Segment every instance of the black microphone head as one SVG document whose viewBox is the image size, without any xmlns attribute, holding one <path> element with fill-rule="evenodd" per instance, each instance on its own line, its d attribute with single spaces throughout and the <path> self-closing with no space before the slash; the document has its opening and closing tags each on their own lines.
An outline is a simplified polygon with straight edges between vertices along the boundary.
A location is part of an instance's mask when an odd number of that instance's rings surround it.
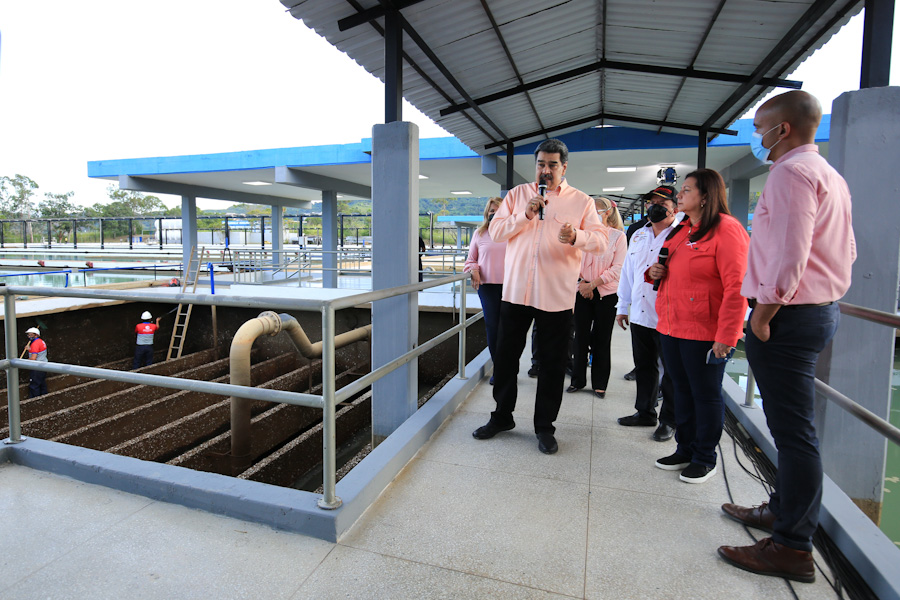
<svg viewBox="0 0 900 600">
<path fill-rule="evenodd" d="M 659 262 L 664 263 L 667 258 L 668 258 L 669 254 L 669 248 L 667 247 L 662 247 L 659 252 Z"/>
<path fill-rule="evenodd" d="M 538 186 L 539 194 L 543 197 L 546 193 L 547 189 L 547 184 L 542 181 Z"/>
</svg>

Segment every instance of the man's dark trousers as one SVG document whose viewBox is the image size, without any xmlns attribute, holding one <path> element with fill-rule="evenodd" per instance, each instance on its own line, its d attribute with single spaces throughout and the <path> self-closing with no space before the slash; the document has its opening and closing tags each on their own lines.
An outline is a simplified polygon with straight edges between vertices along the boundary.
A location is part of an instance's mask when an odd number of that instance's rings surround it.
<svg viewBox="0 0 900 600">
<path fill-rule="evenodd" d="M 151 365 L 153 362 L 153 346 L 148 344 L 149 345 L 136 345 L 135 353 L 132 370 L 145 366 Z"/>
<path fill-rule="evenodd" d="M 817 528 L 822 492 L 823 471 L 814 422 L 815 373 L 818 356 L 835 334 L 839 321 L 839 308 L 836 302 L 825 306 L 783 306 L 770 321 L 770 340 L 761 342 L 748 326 L 745 344 L 746 353 L 760 391 L 768 425 L 778 451 L 778 465 L 775 486 L 769 502 L 770 509 L 775 516 L 773 540 L 796 550 L 812 551 L 811 537 Z"/>
<path fill-rule="evenodd" d="M 48 393 L 46 382 L 46 372 L 42 371 L 31 371 L 29 378 L 29 398 L 33 398 Z"/>
<path fill-rule="evenodd" d="M 659 413 L 659 421 L 675 428 L 674 399 L 674 388 L 670 377 L 666 372 L 663 363 L 663 376 L 661 382 L 659 366 L 662 358 L 662 353 L 660 349 L 659 334 L 655 328 L 650 328 L 630 323 L 636 388 L 635 410 L 642 415 L 657 417 L 657 409 L 659 390 L 662 389 L 663 400 Z"/>
<path fill-rule="evenodd" d="M 554 422 L 557 418 L 562 399 L 568 341 L 573 311 L 548 312 L 527 306 L 501 302 L 499 335 L 495 362 L 493 395 L 498 407 L 491 415 L 491 421 L 497 424 L 506 425 L 512 422 L 517 399 L 517 377 L 519 370 L 519 361 L 526 344 L 528 330 L 534 320 L 537 329 L 540 367 L 535 404 L 534 427 L 536 433 L 555 433 Z"/>
</svg>

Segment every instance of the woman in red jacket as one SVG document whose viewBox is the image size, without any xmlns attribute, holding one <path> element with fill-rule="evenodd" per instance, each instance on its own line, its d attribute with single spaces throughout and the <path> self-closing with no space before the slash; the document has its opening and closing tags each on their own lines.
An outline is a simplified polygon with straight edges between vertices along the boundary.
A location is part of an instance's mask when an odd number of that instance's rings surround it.
<svg viewBox="0 0 900 600">
<path fill-rule="evenodd" d="M 724 181 L 718 172 L 708 169 L 699 169 L 686 176 L 678 200 L 678 208 L 687 217 L 670 234 L 663 248 L 669 250 L 666 265 L 655 264 L 648 271 L 649 278 L 661 280 L 656 303 L 663 361 L 674 383 L 677 449 L 674 454 L 656 461 L 656 466 L 665 470 L 681 470 L 680 480 L 689 483 L 703 483 L 715 474 L 717 457 L 715 450 L 723 430 L 724 406 L 721 387 L 725 365 L 742 333 L 747 304 L 740 292 L 746 268 L 749 238 L 744 228 L 729 212 Z"/>
</svg>

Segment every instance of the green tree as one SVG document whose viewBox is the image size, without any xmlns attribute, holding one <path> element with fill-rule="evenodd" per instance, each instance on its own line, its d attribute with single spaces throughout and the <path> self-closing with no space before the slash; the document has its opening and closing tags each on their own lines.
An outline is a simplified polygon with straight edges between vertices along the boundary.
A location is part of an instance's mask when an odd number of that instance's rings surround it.
<svg viewBox="0 0 900 600">
<path fill-rule="evenodd" d="M 71 202 L 71 198 L 74 194 L 73 190 L 62 194 L 49 192 L 45 192 L 45 198 L 38 205 L 37 210 L 39 218 L 74 218 L 84 216 L 84 210 Z M 68 241 L 73 225 L 72 221 L 65 220 L 52 222 L 52 236 L 60 243 Z"/>
<path fill-rule="evenodd" d="M 6 176 L 0 177 L 0 213 L 5 218 L 30 218 L 34 210 L 34 205 L 32 199 L 36 190 L 40 187 L 35 181 L 28 177 L 17 173 L 13 178 Z"/>
<path fill-rule="evenodd" d="M 75 192 L 70 191 L 62 194 L 58 193 L 46 192 L 45 197 L 37 206 L 37 212 L 40 218 L 46 218 L 81 217 L 85 211 L 70 201 Z"/>
<path fill-rule="evenodd" d="M 114 201 L 106 206 L 112 211 L 120 214 L 102 216 L 144 216 L 159 213 L 163 213 L 167 210 L 164 204 L 157 196 L 143 194 L 143 193 L 130 190 L 123 190 L 112 185 L 107 188 L 108 197 Z"/>
</svg>

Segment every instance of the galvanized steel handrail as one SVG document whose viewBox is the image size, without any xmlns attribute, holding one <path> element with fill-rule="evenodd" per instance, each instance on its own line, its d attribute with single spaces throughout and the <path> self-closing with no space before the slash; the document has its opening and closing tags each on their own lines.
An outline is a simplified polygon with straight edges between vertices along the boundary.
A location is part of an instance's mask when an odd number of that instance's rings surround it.
<svg viewBox="0 0 900 600">
<path fill-rule="evenodd" d="M 900 328 L 900 315 L 894 314 L 844 302 L 838 302 L 841 313 L 872 322 L 896 328 Z"/>
<path fill-rule="evenodd" d="M 457 325 L 341 389 L 336 389 L 335 375 L 336 353 L 334 344 L 336 311 L 467 279 L 468 272 L 434 280 L 357 294 L 343 298 L 323 299 L 240 297 L 206 294 L 165 294 L 153 292 L 141 293 L 127 290 L 63 289 L 32 286 L 14 286 L 0 285 L 4 306 L 6 359 L 0 360 L 0 367 L 6 371 L 8 400 L 9 438 L 6 443 L 22 442 L 18 374 L 19 368 L 161 387 L 319 408 L 323 409 L 323 495 L 317 504 L 324 509 L 333 509 L 342 505 L 335 493 L 336 477 L 336 404 L 453 336 L 458 334 L 460 341 L 458 376 L 465 379 L 465 346 L 466 328 L 483 316 L 482 311 L 467 320 L 464 293 L 460 305 L 460 317 Z M 199 305 L 290 310 L 320 311 L 322 315 L 322 394 L 318 395 L 212 382 L 51 362 L 40 362 L 17 358 L 15 296 L 37 294 L 47 297 L 66 297 L 164 303 L 168 304 L 191 303 Z"/>
<path fill-rule="evenodd" d="M 896 444 L 900 445 L 900 429 L 817 378 L 815 378 L 815 390 L 827 399 L 833 402 L 886 438 Z M 837 302 L 841 313 L 875 323 L 895 328 L 900 328 L 900 316 L 890 313 L 844 302 Z M 744 407 L 749 408 L 755 407 L 754 401 L 755 381 L 751 368 L 748 361 L 747 373 L 748 377 Z"/>
</svg>

